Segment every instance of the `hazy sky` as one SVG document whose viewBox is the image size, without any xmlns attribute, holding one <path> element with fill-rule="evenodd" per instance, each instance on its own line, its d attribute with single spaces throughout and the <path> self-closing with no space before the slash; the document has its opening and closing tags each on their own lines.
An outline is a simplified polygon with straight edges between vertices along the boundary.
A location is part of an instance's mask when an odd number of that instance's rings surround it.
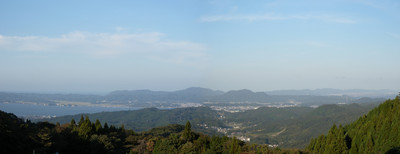
<svg viewBox="0 0 400 154">
<path fill-rule="evenodd" d="M 325 1 L 299 0 L 255 1 L 206 0 L 158 1 L 147 0 L 129 1 L 40 1 L 30 1 L 0 1 L 0 91 L 41 92 L 105 92 L 124 89 L 176 90 L 197 86 L 221 90 L 246 89 L 261 91 L 284 89 L 305 89 L 328 88 L 351 89 L 400 89 L 400 0 L 341 0 Z"/>
</svg>

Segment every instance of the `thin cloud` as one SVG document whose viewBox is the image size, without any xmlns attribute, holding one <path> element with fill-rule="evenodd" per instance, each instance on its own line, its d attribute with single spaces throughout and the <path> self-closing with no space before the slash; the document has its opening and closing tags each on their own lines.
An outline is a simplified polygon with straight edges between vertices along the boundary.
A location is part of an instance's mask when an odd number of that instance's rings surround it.
<svg viewBox="0 0 400 154">
<path fill-rule="evenodd" d="M 383 10 L 391 10 L 391 9 L 395 10 L 399 8 L 400 7 L 400 3 L 397 1 L 390 1 L 374 0 L 356 0 L 354 1 L 363 5 L 378 9 Z"/>
<path fill-rule="evenodd" d="M 266 14 L 264 15 L 226 15 L 212 16 L 202 17 L 200 20 L 203 22 L 211 22 L 224 21 L 241 20 L 253 21 L 266 20 L 285 20 L 285 18 L 283 17 L 272 15 Z"/>
<path fill-rule="evenodd" d="M 25 53 L 34 52 L 49 53 L 75 53 L 92 56 L 139 56 L 150 59 L 156 59 L 174 63 L 193 63 L 195 61 L 203 60 L 207 57 L 205 45 L 198 43 L 187 41 L 169 41 L 164 38 L 164 34 L 155 32 L 149 33 L 132 34 L 110 33 L 73 32 L 56 37 L 36 36 L 8 36 L 0 35 L 0 52 L 17 52 L 22 51 Z"/>
<path fill-rule="evenodd" d="M 330 45 L 324 42 L 316 41 L 307 41 L 303 43 L 305 43 L 305 45 L 306 45 L 314 47 L 329 47 Z"/>
<path fill-rule="evenodd" d="M 400 35 L 392 33 L 386 33 L 389 35 L 394 38 L 399 39 L 400 39 Z"/>
<path fill-rule="evenodd" d="M 347 19 L 349 18 L 335 16 L 327 15 L 294 15 L 296 16 L 291 16 L 286 19 L 290 19 L 305 20 L 317 20 L 327 22 L 339 23 L 348 24 L 352 24 L 356 23 L 356 21 L 352 19 Z"/>
<path fill-rule="evenodd" d="M 225 15 L 207 16 L 200 18 L 201 23 L 202 22 L 209 22 L 230 21 L 263 21 L 284 20 L 314 20 L 328 22 L 338 23 L 349 24 L 353 24 L 357 22 L 355 20 L 343 17 L 332 16 L 328 15 L 281 15 L 269 14 L 265 14 L 263 15 Z"/>
<path fill-rule="evenodd" d="M 118 26 L 114 28 L 116 29 L 115 30 L 118 32 L 121 32 L 127 30 L 127 28 L 122 27 Z"/>
</svg>

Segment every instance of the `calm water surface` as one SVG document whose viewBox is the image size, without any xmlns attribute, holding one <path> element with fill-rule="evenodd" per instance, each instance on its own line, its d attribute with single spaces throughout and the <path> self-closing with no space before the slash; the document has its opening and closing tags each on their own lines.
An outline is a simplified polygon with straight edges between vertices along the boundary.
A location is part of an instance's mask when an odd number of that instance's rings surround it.
<svg viewBox="0 0 400 154">
<path fill-rule="evenodd" d="M 87 113 L 108 112 L 112 111 L 131 110 L 136 110 L 141 109 L 143 108 L 137 107 L 130 107 L 132 108 L 124 107 L 111 107 L 89 106 L 77 106 L 73 107 L 67 106 L 46 106 L 42 105 L 26 104 L 0 103 L 0 110 L 6 112 L 15 114 L 17 116 L 24 116 L 22 117 L 29 116 L 56 116 L 71 115 L 83 113 Z"/>
</svg>

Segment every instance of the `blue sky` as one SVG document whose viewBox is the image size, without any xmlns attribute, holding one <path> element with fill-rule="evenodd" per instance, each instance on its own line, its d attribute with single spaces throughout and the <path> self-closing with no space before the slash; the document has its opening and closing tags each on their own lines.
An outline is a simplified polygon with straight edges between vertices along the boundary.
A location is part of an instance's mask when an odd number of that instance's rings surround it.
<svg viewBox="0 0 400 154">
<path fill-rule="evenodd" d="M 221 90 L 248 89 L 256 91 L 287 89 L 308 89 L 327 88 L 350 89 L 400 89 L 400 2 L 395 0 L 349 0 L 321 1 L 312 0 L 292 1 L 279 0 L 275 1 L 233 1 L 229 0 L 167 1 L 47 1 L 0 1 L 0 91 L 37 92 L 68 92 L 101 93 L 123 89 L 177 90 L 197 86 Z"/>
</svg>

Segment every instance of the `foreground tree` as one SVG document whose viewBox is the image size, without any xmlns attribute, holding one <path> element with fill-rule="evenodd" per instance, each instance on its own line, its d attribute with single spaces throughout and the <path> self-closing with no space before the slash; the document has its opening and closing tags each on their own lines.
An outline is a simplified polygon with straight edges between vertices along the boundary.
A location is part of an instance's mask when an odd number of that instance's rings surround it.
<svg viewBox="0 0 400 154">
<path fill-rule="evenodd" d="M 327 136 L 323 135 L 316 139 L 312 139 L 307 149 L 313 152 L 320 153 L 382 153 L 396 151 L 400 145 L 400 96 L 397 96 L 395 99 L 386 101 L 356 121 L 344 127 L 339 126 L 339 129 L 334 125 L 329 131 Z"/>
</svg>

